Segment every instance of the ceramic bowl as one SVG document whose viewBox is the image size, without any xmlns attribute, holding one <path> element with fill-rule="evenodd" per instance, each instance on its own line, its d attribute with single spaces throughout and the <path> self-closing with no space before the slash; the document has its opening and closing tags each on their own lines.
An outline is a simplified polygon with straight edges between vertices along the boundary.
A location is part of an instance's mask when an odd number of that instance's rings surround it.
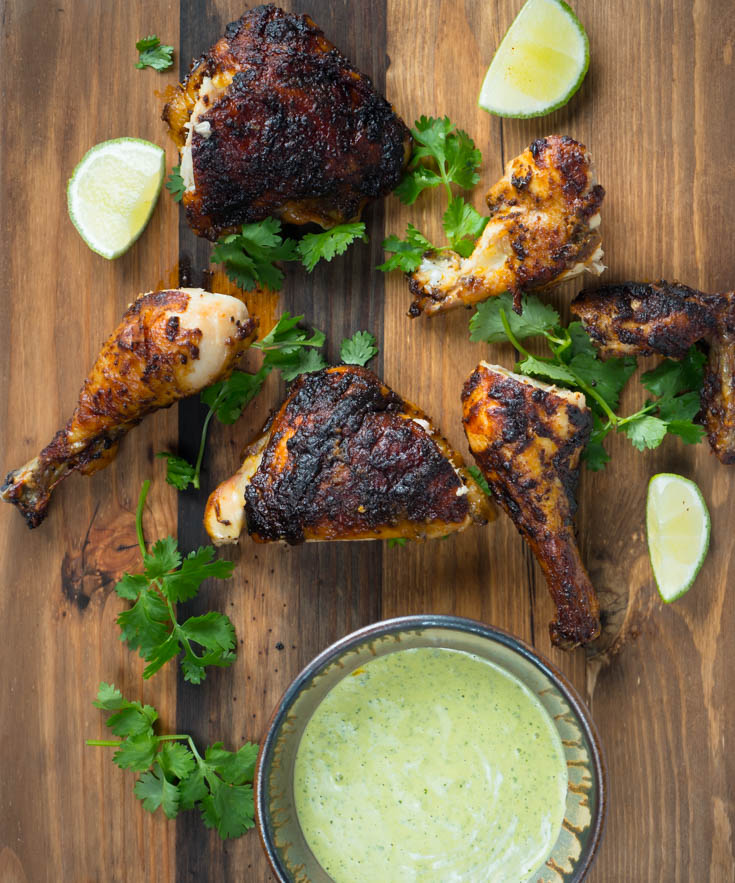
<svg viewBox="0 0 735 883">
<path fill-rule="evenodd" d="M 565 817 L 556 843 L 546 863 L 531 879 L 540 883 L 568 883 L 582 880 L 591 864 L 600 841 L 605 813 L 605 774 L 600 742 L 590 715 L 576 691 L 560 672 L 522 641 L 498 629 L 468 619 L 439 615 L 418 615 L 387 620 L 356 631 L 327 648 L 308 665 L 289 686 L 273 714 L 259 754 L 255 779 L 256 817 L 261 840 L 278 883 L 331 883 L 332 879 L 320 866 L 303 837 L 294 805 L 293 772 L 298 743 L 310 717 L 332 686 L 353 670 L 373 658 L 398 650 L 420 647 L 443 647 L 472 653 L 510 672 L 536 694 L 556 725 L 566 756 L 569 778 Z"/>
</svg>

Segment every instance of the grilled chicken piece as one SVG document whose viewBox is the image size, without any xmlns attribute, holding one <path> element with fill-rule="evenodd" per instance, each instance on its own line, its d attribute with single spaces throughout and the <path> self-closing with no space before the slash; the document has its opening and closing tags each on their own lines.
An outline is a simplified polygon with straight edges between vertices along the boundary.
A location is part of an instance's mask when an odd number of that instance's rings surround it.
<svg viewBox="0 0 735 883">
<path fill-rule="evenodd" d="M 465 468 L 462 459 L 432 426 L 426 414 L 396 394 L 368 369 L 352 366 L 339 366 L 300 376 L 293 384 L 285 401 L 265 426 L 260 436 L 246 448 L 241 469 L 211 494 L 205 512 L 205 527 L 215 545 L 237 542 L 244 526 L 257 542 L 283 540 L 292 545 L 310 541 L 440 537 L 466 528 L 472 521 L 483 523 L 495 517 L 491 503 Z"/>
<path fill-rule="evenodd" d="M 585 146 L 566 136 L 550 136 L 535 141 L 526 151 L 508 163 L 505 175 L 486 195 L 490 218 L 471 255 L 464 259 L 453 251 L 427 252 L 418 270 L 410 276 L 410 288 L 415 297 L 408 315 L 432 314 L 463 305 L 471 305 L 508 291 L 513 293 L 516 308 L 519 312 L 522 290 L 550 286 L 576 276 L 586 270 L 597 275 L 603 271 L 599 213 L 605 190 L 597 183 L 591 160 Z"/>
<path fill-rule="evenodd" d="M 678 283 L 670 284 L 663 281 L 653 284 L 630 282 L 582 291 L 572 302 L 571 311 L 582 319 L 585 329 L 603 357 L 661 354 L 676 359 L 683 358 L 693 344 L 716 333 L 717 327 L 717 300 Z"/>
<path fill-rule="evenodd" d="M 694 343 L 703 342 L 710 352 L 701 393 L 701 420 L 706 428 L 711 448 L 723 464 L 735 464 L 735 292 L 709 295 L 677 283 L 662 281 L 652 284 L 629 282 L 581 292 L 571 305 L 571 310 L 582 319 L 585 328 L 603 356 L 646 355 L 658 354 L 675 359 L 683 358 Z"/>
<path fill-rule="evenodd" d="M 227 26 L 224 36 L 193 65 L 188 77 L 165 107 L 162 115 L 181 154 L 181 173 L 187 190 L 182 197 L 189 223 L 196 233 L 211 240 L 243 223 L 258 222 L 271 215 L 291 224 L 317 223 L 325 228 L 358 218 L 365 204 L 389 193 L 398 183 L 411 151 L 410 132 L 385 98 L 376 92 L 369 78 L 354 69 L 308 16 L 287 13 L 273 5 L 257 7 Z"/>
<path fill-rule="evenodd" d="M 580 556 L 573 523 L 580 457 L 591 431 L 592 419 L 583 394 L 554 387 L 481 362 L 466 383 L 463 392 L 463 421 L 470 448 L 496 499 L 511 518 L 539 561 L 557 608 L 557 619 L 549 625 L 552 642 L 567 649 L 589 642 L 599 635 L 600 625 L 598 600 Z"/>
<path fill-rule="evenodd" d="M 119 440 L 148 414 L 175 402 L 229 376 L 238 358 L 254 339 L 257 324 L 241 301 L 227 295 L 206 292 L 200 289 L 179 289 L 142 294 L 127 310 L 121 323 L 103 346 L 92 370 L 84 381 L 73 416 L 36 458 L 8 475 L 0 491 L 3 499 L 17 506 L 32 529 L 44 520 L 52 490 L 74 470 L 89 475 L 107 466 L 116 456 Z"/>
</svg>

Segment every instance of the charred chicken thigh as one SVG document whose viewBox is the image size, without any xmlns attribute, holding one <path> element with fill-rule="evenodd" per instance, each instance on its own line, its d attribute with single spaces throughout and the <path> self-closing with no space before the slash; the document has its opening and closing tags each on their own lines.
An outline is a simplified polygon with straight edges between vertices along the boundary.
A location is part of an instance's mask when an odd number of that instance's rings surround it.
<svg viewBox="0 0 735 883">
<path fill-rule="evenodd" d="M 120 438 L 152 411 L 169 406 L 181 398 L 194 394 L 231 373 L 239 356 L 255 337 L 256 323 L 242 302 L 227 295 L 206 292 L 200 289 L 180 289 L 147 293 L 140 296 L 127 310 L 120 324 L 103 346 L 93 368 L 83 383 L 76 409 L 67 423 L 37 457 L 8 475 L 0 491 L 3 499 L 17 506 L 31 528 L 38 526 L 45 517 L 51 493 L 56 486 L 74 470 L 88 475 L 105 467 L 114 459 Z"/>
<path fill-rule="evenodd" d="M 597 275 L 603 271 L 599 213 L 605 190 L 597 182 L 590 157 L 584 145 L 566 136 L 553 135 L 536 141 L 525 151 L 507 164 L 505 175 L 486 195 L 490 218 L 471 255 L 464 259 L 452 251 L 428 252 L 417 271 L 411 274 L 409 284 L 414 297 L 409 315 L 433 314 L 464 305 L 468 306 L 508 291 L 513 292 L 517 310 L 523 290 L 549 286 L 573 277 L 586 270 Z"/>
<path fill-rule="evenodd" d="M 265 426 L 260 436 L 245 449 L 242 467 L 211 494 L 205 512 L 205 527 L 215 545 L 236 542 L 245 527 L 257 542 L 283 540 L 293 545 L 309 541 L 436 537 L 462 530 L 474 521 L 483 523 L 494 517 L 492 505 L 446 440 L 435 430 L 425 414 L 391 390 L 371 371 L 357 366 L 339 366 L 300 376 L 293 384 L 285 401 Z"/>
<path fill-rule="evenodd" d="M 580 317 L 589 335 L 603 356 L 646 355 L 658 354 L 675 359 L 682 359 L 692 345 L 702 341 L 710 351 L 701 394 L 701 419 L 707 431 L 710 447 L 723 464 L 735 464 L 735 292 L 708 295 L 680 284 L 661 281 L 653 284 L 627 282 L 580 293 L 571 306 L 571 311 Z"/>
<path fill-rule="evenodd" d="M 568 648 L 591 641 L 600 633 L 599 604 L 578 549 L 573 520 L 581 454 L 591 432 L 592 419 L 583 394 L 554 387 L 485 363 L 481 362 L 466 383 L 463 392 L 463 421 L 470 448 L 498 503 L 503 507 L 533 551 L 546 577 L 549 589 L 557 608 L 557 619 L 549 625 L 554 644 Z"/>
<path fill-rule="evenodd" d="M 272 5 L 253 8 L 227 27 L 224 36 L 194 63 L 189 74 L 164 109 L 163 116 L 181 153 L 181 173 L 186 189 L 182 199 L 189 223 L 196 233 L 212 240 L 240 225 L 273 216 L 292 224 L 316 223 L 325 228 L 358 218 L 365 204 L 395 189 L 410 153 L 410 132 L 388 102 L 375 90 L 369 78 L 355 69 L 308 16 L 288 13 Z"/>
</svg>

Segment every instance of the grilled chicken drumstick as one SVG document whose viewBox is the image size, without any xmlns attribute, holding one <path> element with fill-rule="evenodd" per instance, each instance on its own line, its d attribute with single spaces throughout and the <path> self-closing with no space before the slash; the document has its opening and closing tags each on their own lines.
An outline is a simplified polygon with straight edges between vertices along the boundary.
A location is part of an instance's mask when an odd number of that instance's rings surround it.
<svg viewBox="0 0 735 883">
<path fill-rule="evenodd" d="M 358 218 L 365 204 L 395 189 L 410 154 L 410 132 L 388 102 L 376 92 L 369 78 L 355 69 L 307 15 L 295 15 L 270 5 L 254 8 L 226 27 L 225 35 L 194 63 L 187 78 L 166 106 L 162 115 L 181 154 L 181 173 L 186 189 L 182 199 L 189 223 L 196 233 L 212 240 L 243 223 L 257 222 L 271 215 L 291 224 L 317 223 L 325 228 Z"/>
<path fill-rule="evenodd" d="M 463 421 L 470 448 L 498 503 L 503 507 L 533 551 L 546 577 L 551 594 L 557 607 L 557 619 L 549 625 L 552 642 L 567 649 L 597 638 L 600 629 L 598 600 L 580 556 L 573 523 L 580 457 L 591 431 L 592 420 L 583 395 L 545 384 L 481 362 L 466 383 L 463 392 Z"/>
<path fill-rule="evenodd" d="M 285 401 L 245 452 L 241 469 L 211 494 L 205 512 L 205 527 L 215 545 L 236 542 L 245 527 L 257 542 L 283 540 L 293 545 L 309 541 L 436 537 L 462 530 L 474 521 L 482 523 L 495 517 L 492 505 L 446 440 L 434 429 L 425 414 L 391 390 L 373 373 L 362 367 L 340 366 L 300 376 L 293 384 Z"/>
<path fill-rule="evenodd" d="M 427 252 L 418 270 L 410 276 L 410 288 L 415 297 L 409 315 L 432 314 L 463 305 L 471 305 L 508 291 L 513 292 L 517 310 L 523 290 L 549 286 L 576 276 L 586 270 L 598 275 L 603 271 L 599 213 L 605 190 L 597 182 L 590 158 L 584 145 L 566 136 L 550 136 L 536 141 L 525 151 L 507 164 L 505 175 L 486 195 L 490 218 L 471 255 L 464 259 L 453 251 Z"/>
<path fill-rule="evenodd" d="M 89 475 L 108 465 L 115 457 L 120 438 L 151 412 L 199 391 L 230 374 L 239 356 L 255 337 L 256 323 L 242 302 L 230 296 L 206 292 L 200 289 L 177 289 L 141 295 L 127 310 L 121 323 L 103 346 L 92 370 L 84 381 L 73 416 L 36 458 L 8 475 L 0 491 L 3 499 L 17 506 L 31 528 L 38 526 L 45 517 L 51 493 L 56 486 L 74 470 Z"/>
<path fill-rule="evenodd" d="M 654 284 L 628 282 L 581 292 L 571 305 L 571 311 L 580 317 L 588 333 L 603 357 L 658 354 L 675 359 L 683 358 L 691 346 L 701 340 L 708 346 L 709 354 L 701 395 L 701 416 L 711 448 L 723 464 L 735 464 L 735 292 L 708 295 L 680 284 L 661 281 Z"/>
</svg>

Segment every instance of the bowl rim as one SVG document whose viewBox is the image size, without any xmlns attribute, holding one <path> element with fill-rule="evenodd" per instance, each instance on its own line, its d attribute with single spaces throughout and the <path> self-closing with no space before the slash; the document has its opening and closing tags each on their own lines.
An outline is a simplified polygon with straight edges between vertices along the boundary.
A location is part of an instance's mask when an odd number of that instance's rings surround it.
<svg viewBox="0 0 735 883">
<path fill-rule="evenodd" d="M 589 744 L 593 771 L 598 791 L 597 809 L 591 823 L 591 834 L 579 863 L 574 869 L 573 881 L 581 881 L 589 870 L 598 852 L 607 813 L 607 774 L 601 741 L 590 712 L 576 689 L 554 664 L 523 640 L 499 627 L 468 618 L 445 614 L 414 614 L 378 621 L 351 632 L 328 646 L 309 662 L 288 686 L 271 714 L 257 757 L 254 784 L 255 821 L 262 847 L 278 883 L 291 883 L 278 856 L 271 831 L 266 829 L 266 788 L 264 770 L 267 761 L 271 760 L 277 734 L 290 709 L 303 689 L 324 669 L 337 658 L 354 647 L 369 640 L 404 631 L 418 631 L 439 628 L 471 633 L 501 644 L 518 653 L 544 673 L 564 696 L 577 717 Z"/>
</svg>

